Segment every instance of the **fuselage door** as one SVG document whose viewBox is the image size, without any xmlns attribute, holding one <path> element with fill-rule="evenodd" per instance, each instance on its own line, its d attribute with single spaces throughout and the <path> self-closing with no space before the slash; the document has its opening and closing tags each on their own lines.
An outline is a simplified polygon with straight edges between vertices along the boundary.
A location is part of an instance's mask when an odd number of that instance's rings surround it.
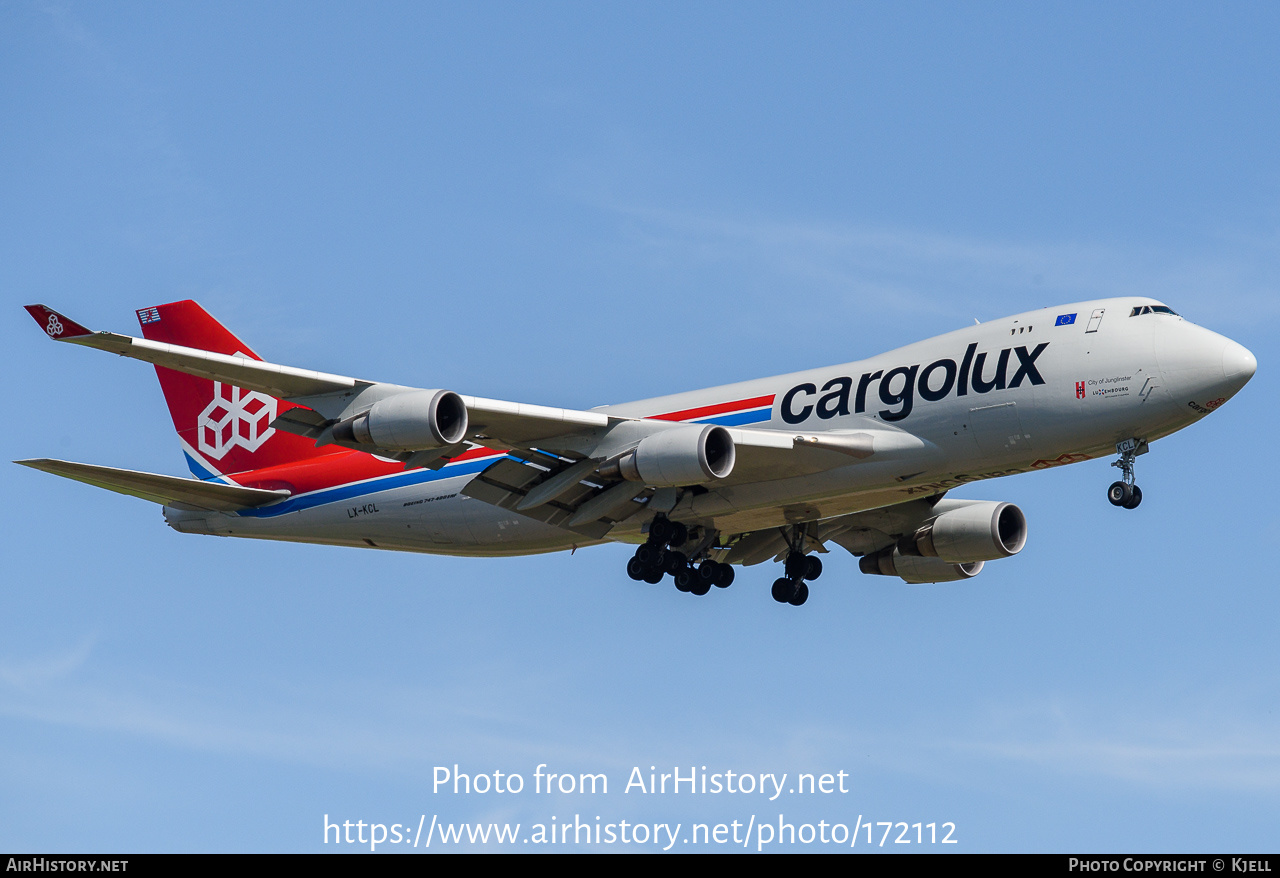
<svg viewBox="0 0 1280 878">
<path fill-rule="evenodd" d="M 970 421 L 975 439 L 983 456 L 988 458 L 999 457 L 1013 451 L 1028 451 L 1032 448 L 1030 436 L 1024 432 L 1015 401 L 970 409 Z"/>
</svg>

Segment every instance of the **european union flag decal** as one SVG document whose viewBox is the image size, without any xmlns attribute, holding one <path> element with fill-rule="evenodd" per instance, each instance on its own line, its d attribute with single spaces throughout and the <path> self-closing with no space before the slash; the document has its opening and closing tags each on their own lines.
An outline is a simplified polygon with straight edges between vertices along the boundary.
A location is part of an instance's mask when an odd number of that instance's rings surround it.
<svg viewBox="0 0 1280 878">
<path fill-rule="evenodd" d="M 1062 326 L 1074 324 L 1077 314 L 1075 313 L 1058 315 L 1056 319 L 1055 326 Z"/>
</svg>

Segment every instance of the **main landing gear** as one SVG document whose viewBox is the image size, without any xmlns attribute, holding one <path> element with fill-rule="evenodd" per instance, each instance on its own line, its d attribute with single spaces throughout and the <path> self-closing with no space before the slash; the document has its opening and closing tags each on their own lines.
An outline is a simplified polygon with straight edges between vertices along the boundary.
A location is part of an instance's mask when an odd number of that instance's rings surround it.
<svg viewBox="0 0 1280 878">
<path fill-rule="evenodd" d="M 674 578 L 677 590 L 701 596 L 708 594 L 712 586 L 726 588 L 734 581 L 735 572 L 732 566 L 707 559 L 695 566 L 688 555 L 678 550 L 689 542 L 689 530 L 684 524 L 670 521 L 663 515 L 658 515 L 651 524 L 647 541 L 639 547 L 627 565 L 627 574 L 634 580 L 657 584 L 668 574 Z M 710 541 L 706 540 L 692 548 L 694 557 L 705 550 Z"/>
<path fill-rule="evenodd" d="M 709 593 L 712 587 L 726 588 L 734 581 L 735 573 L 733 566 L 706 558 L 718 536 L 714 530 L 692 534 L 685 524 L 670 521 L 665 515 L 658 514 L 650 524 L 647 541 L 636 549 L 634 556 L 627 562 L 627 572 L 631 579 L 657 584 L 667 575 L 672 576 L 679 591 L 701 596 Z M 802 524 L 781 529 L 788 547 L 784 562 L 784 576 L 775 581 L 771 590 L 772 597 L 780 603 L 802 606 L 810 595 L 808 582 L 816 580 L 822 573 L 823 565 L 819 556 L 806 554 L 806 526 Z"/>
<path fill-rule="evenodd" d="M 792 536 L 788 538 L 790 550 L 784 561 L 784 577 L 777 579 L 772 586 L 771 595 L 777 602 L 800 606 L 807 601 L 809 594 L 809 587 L 806 580 L 814 581 L 822 574 L 822 561 L 815 555 L 805 555 L 803 551 L 805 536 L 803 526 L 797 526 Z"/>
<path fill-rule="evenodd" d="M 1122 479 L 1113 483 L 1108 489 L 1108 500 L 1112 505 L 1129 509 L 1135 509 L 1142 501 L 1142 490 L 1135 484 L 1134 463 L 1136 456 L 1147 452 L 1148 446 L 1146 442 L 1138 439 L 1128 439 L 1116 445 L 1120 458 L 1111 465 L 1122 470 Z"/>
</svg>

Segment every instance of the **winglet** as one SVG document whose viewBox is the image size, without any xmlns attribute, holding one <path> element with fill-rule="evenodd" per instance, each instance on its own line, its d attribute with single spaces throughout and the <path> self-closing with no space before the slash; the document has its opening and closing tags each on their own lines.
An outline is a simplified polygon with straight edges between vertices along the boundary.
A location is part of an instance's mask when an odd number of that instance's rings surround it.
<svg viewBox="0 0 1280 878">
<path fill-rule="evenodd" d="M 93 335 L 91 331 L 61 314 L 41 304 L 23 306 L 51 338 L 57 340 L 68 340 L 79 337 Z"/>
</svg>

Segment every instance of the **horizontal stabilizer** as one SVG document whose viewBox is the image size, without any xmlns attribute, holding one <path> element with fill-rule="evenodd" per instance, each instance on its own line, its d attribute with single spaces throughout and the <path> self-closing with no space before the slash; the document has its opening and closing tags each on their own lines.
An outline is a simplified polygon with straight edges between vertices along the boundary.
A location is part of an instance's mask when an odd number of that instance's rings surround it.
<svg viewBox="0 0 1280 878">
<path fill-rule="evenodd" d="M 133 496 L 153 502 L 185 509 L 227 512 L 259 506 L 287 498 L 289 491 L 256 489 L 179 477 L 50 459 L 15 460 L 15 463 L 116 492 Z"/>
</svg>

